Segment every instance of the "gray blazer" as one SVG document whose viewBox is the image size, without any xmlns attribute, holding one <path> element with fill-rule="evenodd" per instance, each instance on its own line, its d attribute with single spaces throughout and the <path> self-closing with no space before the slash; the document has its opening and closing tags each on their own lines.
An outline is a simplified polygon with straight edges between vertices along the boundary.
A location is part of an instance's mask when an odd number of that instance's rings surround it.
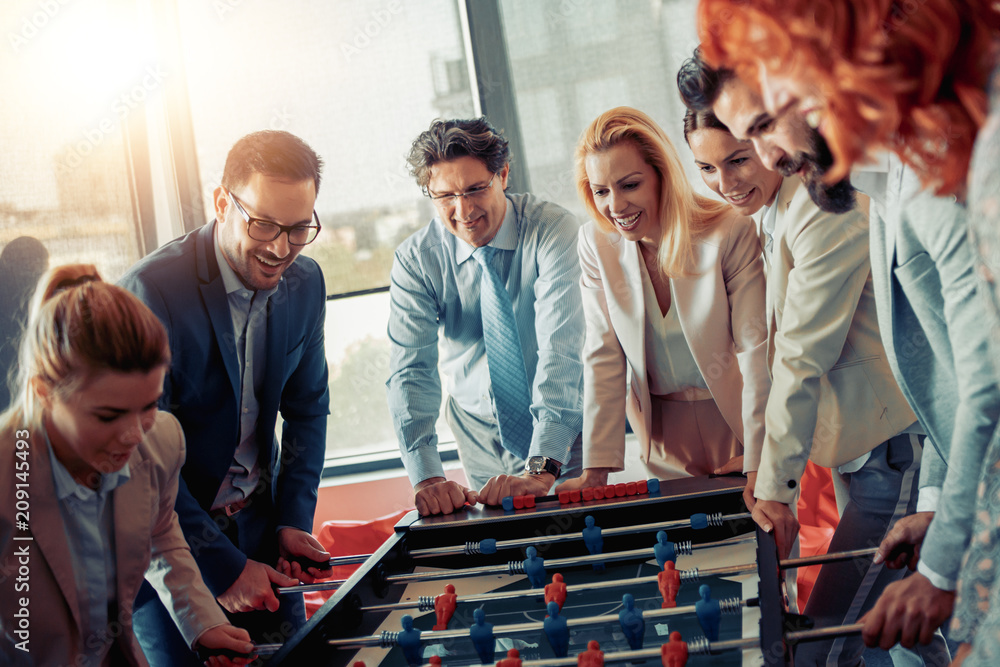
<svg viewBox="0 0 1000 667">
<path fill-rule="evenodd" d="M 973 265 L 973 246 L 968 242 L 966 209 L 950 197 L 937 197 L 921 190 L 915 175 L 893 159 L 884 198 L 873 196 L 876 205 L 870 218 L 871 271 L 874 282 L 879 323 L 889 362 L 897 381 L 933 445 L 925 446 L 920 485 L 942 487 L 937 510 L 921 550 L 920 571 L 946 580 L 953 589 L 970 536 L 977 489 L 987 446 L 994 434 L 1000 414 L 1000 392 L 989 361 L 987 321 L 983 317 Z"/>
</svg>

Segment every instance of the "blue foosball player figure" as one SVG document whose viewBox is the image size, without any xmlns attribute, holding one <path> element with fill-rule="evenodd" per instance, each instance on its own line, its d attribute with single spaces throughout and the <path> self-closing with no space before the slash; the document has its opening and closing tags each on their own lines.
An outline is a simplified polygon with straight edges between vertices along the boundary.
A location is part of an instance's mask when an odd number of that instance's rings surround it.
<svg viewBox="0 0 1000 667">
<path fill-rule="evenodd" d="M 590 554 L 599 554 L 603 553 L 603 545 L 602 532 L 600 527 L 595 525 L 595 518 L 589 515 L 585 517 L 585 527 L 582 532 L 584 543 Z M 601 571 L 605 569 L 604 563 L 593 563 L 593 569 L 597 571 Z"/>
<path fill-rule="evenodd" d="M 567 619 L 559 615 L 559 606 L 555 601 L 547 603 L 548 616 L 544 619 L 543 628 L 556 657 L 562 658 L 567 656 L 569 643 L 569 633 Z"/>
<path fill-rule="evenodd" d="M 537 556 L 537 550 L 533 545 L 526 548 L 526 558 L 523 562 L 525 573 L 533 588 L 545 587 L 545 578 L 544 559 Z"/>
<path fill-rule="evenodd" d="M 696 614 L 699 622 L 706 637 L 710 641 L 718 641 L 720 628 L 721 616 L 721 611 L 719 601 L 711 599 L 711 592 L 710 587 L 706 584 L 702 584 L 698 590 L 702 600 L 696 601 Z"/>
<path fill-rule="evenodd" d="M 423 652 L 420 639 L 421 631 L 413 627 L 413 618 L 408 614 L 401 618 L 402 631 L 398 633 L 396 642 L 403 652 L 405 659 L 409 665 L 419 665 L 423 664 L 422 654 Z"/>
<path fill-rule="evenodd" d="M 493 624 L 485 622 L 485 613 L 483 609 L 478 608 L 473 611 L 474 623 L 470 629 L 470 638 L 482 664 L 486 665 L 494 663 L 495 651 L 495 638 L 493 632 Z"/>
<path fill-rule="evenodd" d="M 656 536 L 657 542 L 654 546 L 654 554 L 659 568 L 662 572 L 665 562 L 670 561 L 676 562 L 676 555 L 674 543 L 668 540 L 668 536 L 666 532 L 661 530 L 657 532 Z"/>
<path fill-rule="evenodd" d="M 619 621 L 623 632 L 632 650 L 638 650 L 642 648 L 645 628 L 645 623 L 641 609 L 636 609 L 634 603 L 634 598 L 632 594 L 625 593 L 622 600 L 624 608 L 619 612 Z"/>
</svg>

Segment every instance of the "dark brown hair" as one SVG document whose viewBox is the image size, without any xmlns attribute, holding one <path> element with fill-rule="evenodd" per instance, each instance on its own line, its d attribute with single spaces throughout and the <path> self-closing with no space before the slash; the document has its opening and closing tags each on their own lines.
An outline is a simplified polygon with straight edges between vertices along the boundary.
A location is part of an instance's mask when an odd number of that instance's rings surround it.
<svg viewBox="0 0 1000 667">
<path fill-rule="evenodd" d="M 430 168 L 436 163 L 466 156 L 470 156 L 482 161 L 491 173 L 499 173 L 511 160 L 508 142 L 484 116 L 476 119 L 466 120 L 436 120 L 414 140 L 407 158 L 411 175 L 415 177 L 419 186 L 426 187 L 430 179 Z"/>
<path fill-rule="evenodd" d="M 323 161 L 303 140 L 286 131 L 265 130 L 249 134 L 238 140 L 228 153 L 221 182 L 226 189 L 232 191 L 246 185 L 253 173 L 294 181 L 313 180 L 317 194 L 319 191 Z"/>
</svg>

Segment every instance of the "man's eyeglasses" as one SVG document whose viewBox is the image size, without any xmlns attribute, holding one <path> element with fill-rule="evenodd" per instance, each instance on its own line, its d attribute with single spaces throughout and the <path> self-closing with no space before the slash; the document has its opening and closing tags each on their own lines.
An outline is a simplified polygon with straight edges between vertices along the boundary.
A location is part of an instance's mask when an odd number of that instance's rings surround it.
<svg viewBox="0 0 1000 667">
<path fill-rule="evenodd" d="M 471 189 L 461 193 L 433 195 L 425 186 L 422 188 L 424 195 L 428 197 L 436 204 L 444 206 L 447 205 L 456 205 L 460 198 L 469 198 L 476 199 L 482 196 L 485 192 L 489 190 L 496 176 L 495 172 L 489 182 L 484 186 Z"/>
<path fill-rule="evenodd" d="M 298 224 L 294 225 L 283 225 L 275 222 L 252 217 L 248 213 L 232 192 L 227 192 L 236 208 L 247 222 L 247 232 L 251 239 L 263 242 L 269 242 L 275 240 L 283 233 L 287 233 L 289 244 L 295 246 L 306 246 L 315 240 L 321 229 L 321 224 L 314 209 L 313 214 L 315 225 Z"/>
</svg>

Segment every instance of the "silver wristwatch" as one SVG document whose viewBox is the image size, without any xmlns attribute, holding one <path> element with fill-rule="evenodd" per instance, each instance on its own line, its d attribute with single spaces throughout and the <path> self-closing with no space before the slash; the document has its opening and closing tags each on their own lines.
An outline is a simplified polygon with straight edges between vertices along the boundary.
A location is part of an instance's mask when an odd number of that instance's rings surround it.
<svg viewBox="0 0 1000 667">
<path fill-rule="evenodd" d="M 541 456 L 531 456 L 526 460 L 524 468 L 525 473 L 531 475 L 538 475 L 544 473 L 549 473 L 553 474 L 555 479 L 558 479 L 560 475 L 561 463 L 554 459 Z"/>
</svg>

